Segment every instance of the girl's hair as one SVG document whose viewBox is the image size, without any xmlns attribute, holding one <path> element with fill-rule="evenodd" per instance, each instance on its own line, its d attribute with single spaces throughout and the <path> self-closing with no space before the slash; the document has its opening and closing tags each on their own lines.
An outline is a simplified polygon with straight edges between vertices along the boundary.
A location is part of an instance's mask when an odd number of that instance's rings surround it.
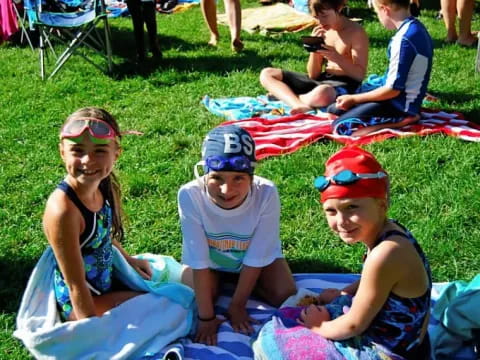
<svg viewBox="0 0 480 360">
<path fill-rule="evenodd" d="M 109 203 L 112 210 L 112 238 L 118 241 L 122 240 L 124 235 L 123 222 L 122 224 L 123 212 L 121 202 L 121 192 L 120 185 L 116 176 L 112 171 L 106 178 L 101 181 L 99 188 L 104 197 Z M 93 118 L 104 121 L 110 125 L 116 133 L 118 138 L 121 138 L 119 125 L 113 116 L 105 110 L 97 107 L 86 107 L 78 110 L 71 114 L 66 120 L 64 124 L 66 124 L 77 119 L 86 118 Z"/>
<path fill-rule="evenodd" d="M 325 10 L 333 10 L 337 12 L 341 12 L 340 11 L 345 4 L 345 0 L 309 0 L 309 7 L 312 14 L 315 15 Z"/>
</svg>

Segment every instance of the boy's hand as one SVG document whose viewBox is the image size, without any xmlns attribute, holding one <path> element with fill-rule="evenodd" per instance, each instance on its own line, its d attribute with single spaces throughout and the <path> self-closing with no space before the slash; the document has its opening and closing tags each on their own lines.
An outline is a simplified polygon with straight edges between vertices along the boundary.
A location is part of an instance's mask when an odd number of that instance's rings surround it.
<svg viewBox="0 0 480 360">
<path fill-rule="evenodd" d="M 315 51 L 320 54 L 329 61 L 330 61 L 337 64 L 342 61 L 344 57 L 336 51 L 335 47 L 329 45 L 323 44 L 322 49 Z"/>
<path fill-rule="evenodd" d="M 224 320 L 216 318 L 210 321 L 203 321 L 199 320 L 197 327 L 197 331 L 195 335 L 194 342 L 202 343 L 211 346 L 217 346 L 217 334 L 218 328 L 222 322 L 226 321 Z"/>
<path fill-rule="evenodd" d="M 321 26 L 316 26 L 312 31 L 312 32 L 311 36 L 324 37 L 326 32 L 324 28 Z"/>
<path fill-rule="evenodd" d="M 341 95 L 336 98 L 336 107 L 339 109 L 343 110 L 347 110 L 356 105 L 355 99 L 354 95 Z"/>
<path fill-rule="evenodd" d="M 331 303 L 334 299 L 341 295 L 341 290 L 333 288 L 329 288 L 324 290 L 319 294 L 317 298 L 319 303 L 323 305 Z"/>
<path fill-rule="evenodd" d="M 330 321 L 330 315 L 324 306 L 311 305 L 303 310 L 300 315 L 300 319 L 297 319 L 297 322 L 308 328 L 319 326 L 325 321 Z"/>
<path fill-rule="evenodd" d="M 257 320 L 250 317 L 247 312 L 245 307 L 233 305 L 230 305 L 227 312 L 227 315 L 234 331 L 243 333 L 248 335 L 253 333 L 254 330 L 251 324 L 257 324 L 258 322 Z"/>
<path fill-rule="evenodd" d="M 127 260 L 130 265 L 140 274 L 140 276 L 146 280 L 150 280 L 152 275 L 152 271 L 149 263 L 148 260 L 135 258 L 130 256 Z"/>
</svg>

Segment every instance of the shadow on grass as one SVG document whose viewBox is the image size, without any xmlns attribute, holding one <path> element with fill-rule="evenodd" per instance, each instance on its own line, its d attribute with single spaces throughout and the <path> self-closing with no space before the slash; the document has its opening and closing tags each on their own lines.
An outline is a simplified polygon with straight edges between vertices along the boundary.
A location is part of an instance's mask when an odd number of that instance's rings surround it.
<svg viewBox="0 0 480 360">
<path fill-rule="evenodd" d="M 215 49 L 209 46 L 204 42 L 190 42 L 178 37 L 159 35 L 159 40 L 161 48 L 164 54 L 171 49 L 186 55 L 184 56 L 167 56 L 162 59 L 157 60 L 150 58 L 139 64 L 134 62 L 135 50 L 135 44 L 132 33 L 119 29 L 112 28 L 112 49 L 114 56 L 122 58 L 122 62 L 115 64 L 112 77 L 117 80 L 140 76 L 146 78 L 159 69 L 164 71 L 175 70 L 176 74 L 172 77 L 169 73 L 169 79 L 165 82 L 159 81 L 158 85 L 166 86 L 178 84 L 180 82 L 190 82 L 196 80 L 195 73 L 210 73 L 225 74 L 237 70 L 251 69 L 259 73 L 264 67 L 271 66 L 272 62 L 286 60 L 293 61 L 298 60 L 307 62 L 307 58 L 299 40 L 301 35 L 283 36 L 281 40 L 275 37 L 262 37 L 260 42 L 256 36 L 251 36 L 246 38 L 247 48 L 240 54 L 231 53 L 227 54 L 220 53 L 221 48 Z M 298 52 L 293 55 L 289 52 L 279 51 L 276 55 L 264 56 L 259 55 L 254 46 L 249 48 L 248 44 L 254 45 L 257 39 L 263 46 L 280 48 L 286 46 L 293 47 L 298 46 Z M 189 56 L 191 52 L 200 54 L 196 56 Z M 202 76 L 198 74 L 198 79 Z"/>
<path fill-rule="evenodd" d="M 6 257 L 2 257 L 0 260 L 0 274 L 2 274 L 0 281 L 0 310 L 7 313 L 16 313 L 18 310 L 22 296 L 27 284 L 28 279 L 38 259 L 34 259 L 20 258 L 10 259 Z"/>
<path fill-rule="evenodd" d="M 331 262 L 327 260 L 323 260 L 308 258 L 297 258 L 293 259 L 289 259 L 288 263 L 293 273 L 351 273 L 351 270 L 342 266 L 337 263 Z"/>
</svg>

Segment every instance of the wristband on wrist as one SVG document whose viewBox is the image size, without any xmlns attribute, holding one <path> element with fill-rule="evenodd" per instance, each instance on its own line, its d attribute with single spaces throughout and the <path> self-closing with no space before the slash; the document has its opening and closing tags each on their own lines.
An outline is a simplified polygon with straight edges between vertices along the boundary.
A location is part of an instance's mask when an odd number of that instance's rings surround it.
<svg viewBox="0 0 480 360">
<path fill-rule="evenodd" d="M 216 315 L 215 314 L 211 317 L 207 318 L 203 318 L 198 315 L 197 314 L 197 318 L 199 321 L 206 322 L 212 321 L 216 319 Z"/>
</svg>

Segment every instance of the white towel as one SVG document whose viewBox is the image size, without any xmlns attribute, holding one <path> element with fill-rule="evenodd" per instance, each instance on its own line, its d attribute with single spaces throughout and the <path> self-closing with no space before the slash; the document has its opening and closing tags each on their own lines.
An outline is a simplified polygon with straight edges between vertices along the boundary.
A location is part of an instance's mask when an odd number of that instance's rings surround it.
<svg viewBox="0 0 480 360">
<path fill-rule="evenodd" d="M 114 268 L 116 276 L 134 290 L 148 292 L 131 299 L 99 317 L 93 317 L 71 322 L 61 322 L 57 308 L 53 285 L 54 254 L 49 247 L 34 268 L 23 297 L 17 317 L 17 328 L 14 332 L 14 336 L 22 340 L 29 351 L 38 359 L 130 359 L 134 359 L 161 351 L 166 345 L 179 338 L 187 335 L 191 331 L 195 310 L 193 291 L 184 285 L 167 281 L 178 279 L 178 272 L 182 266 L 169 257 L 147 254 L 140 256 L 150 261 L 154 274 L 152 281 L 145 281 L 126 261 L 118 250 L 114 247 Z"/>
</svg>

